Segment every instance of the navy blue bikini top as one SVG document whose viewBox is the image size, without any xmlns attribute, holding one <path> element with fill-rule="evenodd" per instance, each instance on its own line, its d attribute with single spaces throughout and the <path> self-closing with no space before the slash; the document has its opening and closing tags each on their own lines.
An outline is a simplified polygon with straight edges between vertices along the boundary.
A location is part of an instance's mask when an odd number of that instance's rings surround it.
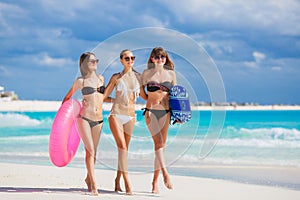
<svg viewBox="0 0 300 200">
<path fill-rule="evenodd" d="M 104 94 L 105 88 L 104 84 L 103 86 L 97 87 L 99 88 L 94 88 L 89 86 L 83 87 L 81 91 L 83 95 L 89 95 L 95 93 L 93 92 L 98 92 L 102 94 Z M 84 78 L 83 80 L 83 86 L 84 84 Z"/>
<path fill-rule="evenodd" d="M 152 81 L 148 83 L 147 84 L 147 91 L 150 92 L 154 92 L 160 90 L 165 92 L 169 92 L 172 86 L 171 82 L 167 81 L 163 82 L 164 83 L 159 83 Z"/>
</svg>

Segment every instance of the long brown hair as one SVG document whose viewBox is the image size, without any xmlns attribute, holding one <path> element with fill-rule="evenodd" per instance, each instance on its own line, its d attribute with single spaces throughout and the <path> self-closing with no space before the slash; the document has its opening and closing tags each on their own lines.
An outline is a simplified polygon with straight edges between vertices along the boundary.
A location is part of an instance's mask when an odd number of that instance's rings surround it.
<svg viewBox="0 0 300 200">
<path fill-rule="evenodd" d="M 94 55 L 95 57 L 95 54 L 90 52 L 86 52 L 84 53 L 80 56 L 79 65 L 80 71 L 82 76 L 85 77 L 87 75 L 88 71 L 88 66 L 87 64 L 91 55 Z"/>
<path fill-rule="evenodd" d="M 174 64 L 173 62 L 164 48 L 160 47 L 155 47 L 151 52 L 150 56 L 148 60 L 147 68 L 149 69 L 154 68 L 154 64 L 151 59 L 152 57 L 157 56 L 165 56 L 166 58 L 166 62 L 164 66 L 165 69 L 174 70 Z"/>
</svg>

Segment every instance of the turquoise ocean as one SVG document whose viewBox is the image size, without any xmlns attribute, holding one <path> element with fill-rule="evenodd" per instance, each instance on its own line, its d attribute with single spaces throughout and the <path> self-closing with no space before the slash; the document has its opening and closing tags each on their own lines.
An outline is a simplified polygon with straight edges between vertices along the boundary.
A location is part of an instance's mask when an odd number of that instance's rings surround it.
<svg viewBox="0 0 300 200">
<path fill-rule="evenodd" d="M 211 177 L 215 175 L 202 170 L 204 165 L 208 168 L 212 166 L 240 166 L 281 167 L 300 168 L 300 111 L 286 110 L 280 111 L 271 110 L 267 111 L 224 111 L 224 121 L 218 119 L 214 120 L 212 111 L 193 111 L 191 121 L 182 125 L 175 124 L 170 126 L 167 145 L 165 152 L 167 166 L 172 174 L 206 177 Z M 0 112 L 0 162 L 27 164 L 49 165 L 55 167 L 51 162 L 48 151 L 50 131 L 56 112 Z M 135 173 L 151 172 L 153 165 L 153 143 L 144 121 L 141 111 L 137 111 L 137 121 L 130 145 L 128 155 L 130 172 Z M 109 128 L 107 118 L 110 111 L 104 111 L 104 123 L 100 142 L 97 153 L 97 161 L 96 168 L 113 170 L 116 168 L 117 152 L 114 140 Z M 84 168 L 84 149 L 82 141 L 75 156 L 68 166 Z M 300 189 L 300 184 L 282 183 L 269 183 L 270 184 L 293 188 Z M 218 126 L 217 130 L 213 126 Z"/>
</svg>

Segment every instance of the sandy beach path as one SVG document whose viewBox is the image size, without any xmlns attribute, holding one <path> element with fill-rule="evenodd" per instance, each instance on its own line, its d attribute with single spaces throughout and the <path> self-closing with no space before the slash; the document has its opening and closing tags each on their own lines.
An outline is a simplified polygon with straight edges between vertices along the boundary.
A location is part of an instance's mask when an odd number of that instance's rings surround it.
<svg viewBox="0 0 300 200">
<path fill-rule="evenodd" d="M 300 191 L 274 187 L 245 184 L 221 180 L 200 178 L 179 176 L 172 176 L 172 181 L 174 185 L 174 189 L 170 191 L 165 188 L 161 180 L 159 184 L 160 194 L 156 195 L 150 193 L 151 187 L 152 174 L 130 174 L 130 178 L 134 195 L 132 196 L 126 196 L 122 193 L 115 193 L 113 190 L 113 183 L 115 172 L 110 170 L 96 170 L 97 183 L 100 195 L 96 197 L 88 195 L 83 180 L 86 174 L 85 169 L 65 167 L 59 168 L 52 166 L 46 166 L 28 165 L 0 163 L 1 174 L 0 181 L 0 199 L 47 199 L 81 200 L 84 199 L 101 199 L 105 200 L 112 199 L 130 199 L 134 200 L 141 199 L 145 200 L 162 199 L 198 199 L 211 199 L 250 200 L 268 199 L 277 200 L 281 199 L 300 200 Z"/>
</svg>

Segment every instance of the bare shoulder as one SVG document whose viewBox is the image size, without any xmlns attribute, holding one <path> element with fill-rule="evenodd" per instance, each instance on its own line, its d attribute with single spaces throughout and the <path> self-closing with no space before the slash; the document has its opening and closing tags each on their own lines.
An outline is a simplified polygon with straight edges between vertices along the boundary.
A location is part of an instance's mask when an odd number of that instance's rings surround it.
<svg viewBox="0 0 300 200">
<path fill-rule="evenodd" d="M 101 81 L 102 82 L 104 82 L 104 77 L 103 76 L 99 74 L 98 77 Z"/>
<path fill-rule="evenodd" d="M 121 77 L 121 73 L 119 71 L 118 73 L 114 73 L 112 76 L 113 79 L 119 79 Z"/>
<path fill-rule="evenodd" d="M 137 71 L 133 70 L 134 74 L 137 76 L 142 76 L 140 75 L 142 74 Z"/>
<path fill-rule="evenodd" d="M 111 77 L 110 82 L 112 83 L 116 83 L 121 76 L 121 75 L 120 71 L 119 73 L 114 73 Z"/>
<path fill-rule="evenodd" d="M 145 85 L 147 82 L 149 75 L 149 69 L 145 69 L 142 73 L 141 77 L 141 81 L 140 79 L 142 85 Z"/>
<path fill-rule="evenodd" d="M 152 69 L 145 69 L 142 74 L 142 77 L 146 77 L 147 76 L 151 73 Z"/>
<path fill-rule="evenodd" d="M 75 83 L 80 84 L 84 83 L 83 82 L 83 77 L 77 77 L 77 80 L 76 78 Z"/>
<path fill-rule="evenodd" d="M 142 75 L 142 74 L 136 71 L 134 71 L 134 73 L 135 77 L 139 80 L 137 81 L 141 81 Z"/>
<path fill-rule="evenodd" d="M 169 75 L 174 78 L 175 76 L 176 78 L 176 74 L 174 70 L 168 70 Z"/>
<path fill-rule="evenodd" d="M 78 78 L 74 81 L 73 86 L 73 87 L 77 88 L 81 88 L 81 87 L 83 84 L 83 77 L 76 77 Z"/>
<path fill-rule="evenodd" d="M 173 75 L 175 75 L 175 73 L 176 75 L 175 70 L 168 70 L 169 73 Z"/>
<path fill-rule="evenodd" d="M 149 79 L 151 73 L 151 69 L 145 69 L 142 74 L 141 79 L 142 77 L 142 81 L 143 83 L 147 82 L 148 78 Z"/>
</svg>

